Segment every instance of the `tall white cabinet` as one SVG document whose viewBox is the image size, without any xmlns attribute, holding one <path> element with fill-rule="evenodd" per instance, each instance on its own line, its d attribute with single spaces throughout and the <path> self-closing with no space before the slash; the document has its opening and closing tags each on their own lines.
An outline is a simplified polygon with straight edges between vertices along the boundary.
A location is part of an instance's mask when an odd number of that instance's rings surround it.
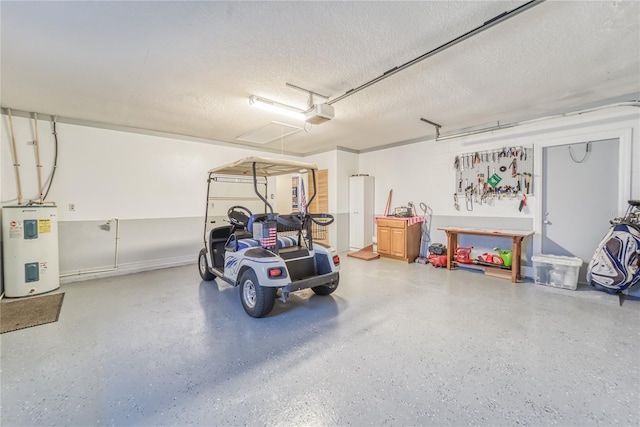
<svg viewBox="0 0 640 427">
<path fill-rule="evenodd" d="M 366 175 L 359 175 L 349 177 L 349 245 L 351 250 L 358 250 L 372 244 L 373 240 L 374 220 L 374 177 Z"/>
</svg>

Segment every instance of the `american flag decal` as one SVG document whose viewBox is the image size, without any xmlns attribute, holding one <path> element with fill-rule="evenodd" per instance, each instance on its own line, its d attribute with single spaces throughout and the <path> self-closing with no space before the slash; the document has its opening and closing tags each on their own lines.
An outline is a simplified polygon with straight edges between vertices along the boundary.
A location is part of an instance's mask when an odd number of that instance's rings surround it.
<svg viewBox="0 0 640 427">
<path fill-rule="evenodd" d="M 277 240 L 277 231 L 276 224 L 264 224 L 262 231 L 261 246 L 267 248 L 271 247 L 275 247 Z"/>
</svg>

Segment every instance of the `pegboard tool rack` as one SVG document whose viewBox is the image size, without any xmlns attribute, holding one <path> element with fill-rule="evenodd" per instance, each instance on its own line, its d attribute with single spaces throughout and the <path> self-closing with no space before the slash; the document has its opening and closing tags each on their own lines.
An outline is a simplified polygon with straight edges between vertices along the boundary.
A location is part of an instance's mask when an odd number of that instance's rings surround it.
<svg viewBox="0 0 640 427">
<path fill-rule="evenodd" d="M 518 146 L 516 147 L 504 147 L 497 149 L 464 153 L 455 156 L 453 166 L 456 173 L 454 200 L 456 208 L 459 209 L 458 198 L 464 197 L 469 211 L 469 202 L 480 205 L 485 203 L 492 205 L 494 201 L 505 199 L 526 199 L 524 195 L 533 195 L 533 189 L 533 147 Z"/>
</svg>

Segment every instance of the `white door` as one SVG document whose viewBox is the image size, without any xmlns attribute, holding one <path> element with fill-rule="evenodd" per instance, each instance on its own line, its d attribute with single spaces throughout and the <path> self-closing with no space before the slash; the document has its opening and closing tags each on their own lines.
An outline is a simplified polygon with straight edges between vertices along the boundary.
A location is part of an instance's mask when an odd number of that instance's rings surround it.
<svg viewBox="0 0 640 427">
<path fill-rule="evenodd" d="M 370 176 L 352 176 L 349 180 L 349 245 L 351 249 L 359 249 L 372 244 L 374 214 L 373 209 L 374 185 L 374 178 Z"/>
<path fill-rule="evenodd" d="M 585 263 L 589 262 L 597 246 L 609 227 L 609 220 L 616 216 L 618 203 L 618 161 L 619 143 L 616 139 L 588 143 L 590 152 L 587 152 L 587 143 L 558 146 L 545 148 L 543 154 L 543 179 L 544 187 L 542 193 L 543 224 L 542 229 L 542 253 L 549 254 L 581 257 Z M 586 263 L 581 270 L 580 280 L 584 281 Z"/>
<path fill-rule="evenodd" d="M 363 177 L 350 177 L 349 182 L 349 240 L 351 249 L 359 249 L 363 247 L 364 233 L 364 219 L 363 212 L 364 208 Z"/>
</svg>

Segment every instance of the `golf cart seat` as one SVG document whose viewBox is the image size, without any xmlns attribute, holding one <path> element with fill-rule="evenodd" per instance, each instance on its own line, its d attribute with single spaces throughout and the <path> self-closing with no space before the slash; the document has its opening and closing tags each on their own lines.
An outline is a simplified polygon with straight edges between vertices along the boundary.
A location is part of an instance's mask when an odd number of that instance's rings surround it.
<svg viewBox="0 0 640 427">
<path fill-rule="evenodd" d="M 235 239 L 235 236 L 231 236 L 228 241 L 226 245 L 226 250 L 236 251 L 248 248 L 257 247 L 261 247 L 260 240 L 253 238 L 247 238 Z M 297 246 L 297 238 L 290 236 L 282 236 L 277 238 L 277 245 L 279 249 Z"/>
</svg>

